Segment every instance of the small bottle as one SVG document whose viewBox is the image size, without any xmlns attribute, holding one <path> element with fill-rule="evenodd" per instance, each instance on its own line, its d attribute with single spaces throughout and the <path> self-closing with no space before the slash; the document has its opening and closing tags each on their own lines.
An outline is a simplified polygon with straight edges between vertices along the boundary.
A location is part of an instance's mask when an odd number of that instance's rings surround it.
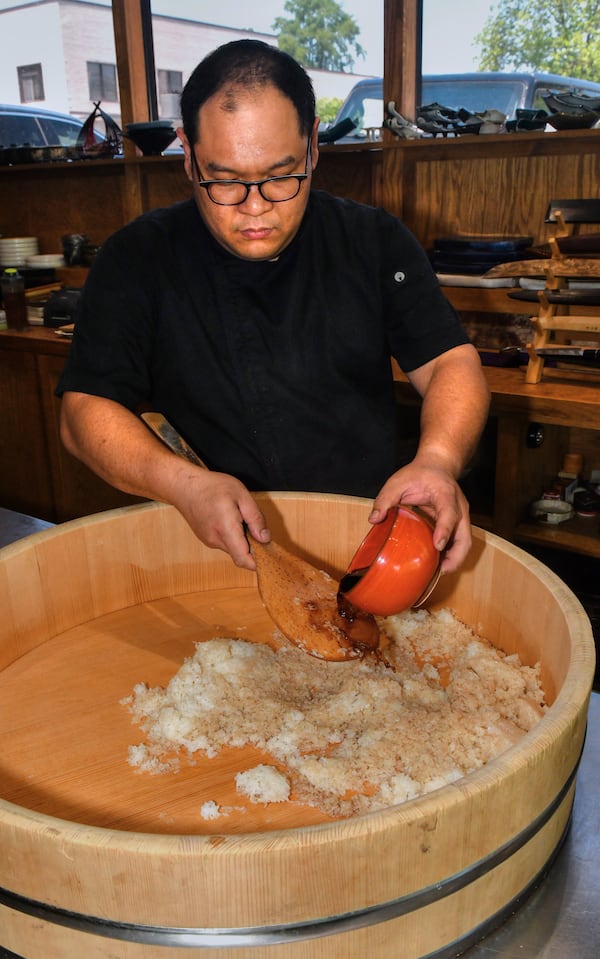
<svg viewBox="0 0 600 959">
<path fill-rule="evenodd" d="M 581 454 L 575 453 L 568 453 L 564 456 L 561 470 L 557 473 L 557 478 L 554 484 L 554 489 L 559 492 L 560 498 L 572 504 L 575 492 L 581 485 L 581 476 L 583 469 L 583 458 Z"/>
<path fill-rule="evenodd" d="M 6 320 L 7 328 L 11 330 L 25 330 L 28 326 L 28 316 L 24 282 L 23 276 L 14 268 L 6 268 L 1 279 L 2 297 Z"/>
</svg>

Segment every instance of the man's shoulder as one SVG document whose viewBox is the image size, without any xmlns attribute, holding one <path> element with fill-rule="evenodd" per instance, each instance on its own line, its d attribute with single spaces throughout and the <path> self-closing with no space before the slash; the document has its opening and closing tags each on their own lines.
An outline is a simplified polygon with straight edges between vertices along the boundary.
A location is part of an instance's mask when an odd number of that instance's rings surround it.
<svg viewBox="0 0 600 959">
<path fill-rule="evenodd" d="M 121 227 L 108 238 L 103 245 L 103 250 L 120 258 L 126 257 L 128 263 L 164 256 L 180 245 L 183 237 L 190 238 L 198 229 L 199 216 L 194 201 L 190 200 L 145 212 Z"/>
<path fill-rule="evenodd" d="M 155 209 L 145 212 L 121 228 L 117 233 L 141 233 L 151 233 L 162 232 L 167 233 L 188 227 L 198 220 L 197 208 L 193 200 L 185 200 L 169 206 Z"/>
<path fill-rule="evenodd" d="M 388 226 L 400 225 L 399 220 L 383 208 L 370 205 L 347 198 L 340 197 L 321 190 L 312 190 L 311 195 L 311 208 L 313 215 L 313 221 L 318 223 L 325 229 L 329 227 L 346 229 L 354 225 L 358 228 L 380 230 Z"/>
<path fill-rule="evenodd" d="M 113 233 L 109 239 L 111 243 L 121 244 L 142 243 L 147 239 L 155 243 L 162 235 L 168 243 L 170 237 L 179 235 L 183 230 L 187 233 L 198 219 L 198 212 L 194 200 L 185 200 L 166 207 L 159 207 L 154 210 L 149 210 L 126 223 Z"/>
</svg>

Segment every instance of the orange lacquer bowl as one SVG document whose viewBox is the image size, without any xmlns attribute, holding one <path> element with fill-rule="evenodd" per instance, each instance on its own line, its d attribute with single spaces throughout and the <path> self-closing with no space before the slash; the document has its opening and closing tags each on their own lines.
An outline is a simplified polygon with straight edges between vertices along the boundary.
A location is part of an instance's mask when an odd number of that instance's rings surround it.
<svg viewBox="0 0 600 959">
<path fill-rule="evenodd" d="M 425 602 L 437 583 L 440 573 L 440 554 L 433 544 L 433 529 L 428 517 L 413 507 L 402 506 L 389 510 L 385 520 L 371 528 L 356 552 L 340 585 L 340 591 L 357 608 L 376 615 L 386 616 L 395 614 Z"/>
</svg>

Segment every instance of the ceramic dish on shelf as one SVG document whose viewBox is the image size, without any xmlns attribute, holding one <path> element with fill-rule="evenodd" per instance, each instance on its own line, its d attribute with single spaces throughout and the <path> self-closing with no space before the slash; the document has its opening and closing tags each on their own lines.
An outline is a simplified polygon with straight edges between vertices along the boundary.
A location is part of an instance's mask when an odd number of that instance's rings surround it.
<svg viewBox="0 0 600 959">
<path fill-rule="evenodd" d="M 517 279 L 512 277 L 500 278 L 486 278 L 485 276 L 438 273 L 437 276 L 441 286 L 466 287 L 493 288 L 514 288 L 517 284 Z"/>
<path fill-rule="evenodd" d="M 547 122 L 552 127 L 557 130 L 580 129 L 588 129 L 596 127 L 600 122 L 600 113 L 592 111 L 584 112 L 571 112 L 553 113 L 548 115 Z"/>
<path fill-rule="evenodd" d="M 9 267 L 24 266 L 27 258 L 38 253 L 39 244 L 37 237 L 8 237 L 0 239 L 0 267 Z"/>
<path fill-rule="evenodd" d="M 26 256 L 25 261 L 26 266 L 33 268 L 61 268 L 65 266 L 65 260 L 63 254 L 38 254 Z"/>
</svg>

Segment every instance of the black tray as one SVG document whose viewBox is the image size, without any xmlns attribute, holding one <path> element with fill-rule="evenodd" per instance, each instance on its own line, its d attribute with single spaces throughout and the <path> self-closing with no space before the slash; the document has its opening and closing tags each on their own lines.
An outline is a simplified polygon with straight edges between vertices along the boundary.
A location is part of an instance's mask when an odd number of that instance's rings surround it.
<svg viewBox="0 0 600 959">
<path fill-rule="evenodd" d="M 453 235 L 436 239 L 434 243 L 435 248 L 441 251 L 486 251 L 490 253 L 519 252 L 533 244 L 533 236 L 474 235 Z"/>
</svg>

